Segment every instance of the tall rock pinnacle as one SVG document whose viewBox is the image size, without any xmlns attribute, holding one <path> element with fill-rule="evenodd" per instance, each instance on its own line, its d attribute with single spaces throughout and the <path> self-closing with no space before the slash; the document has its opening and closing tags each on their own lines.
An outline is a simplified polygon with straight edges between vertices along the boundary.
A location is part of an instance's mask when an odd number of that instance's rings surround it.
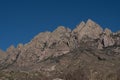
<svg viewBox="0 0 120 80">
<path fill-rule="evenodd" d="M 80 24 L 77 28 L 73 30 L 73 33 L 76 33 L 78 37 L 79 42 L 83 37 L 87 36 L 94 39 L 99 38 L 99 36 L 103 31 L 103 29 L 97 24 L 93 21 L 89 19 L 88 20 L 85 24 L 84 22 L 80 23 Z"/>
</svg>

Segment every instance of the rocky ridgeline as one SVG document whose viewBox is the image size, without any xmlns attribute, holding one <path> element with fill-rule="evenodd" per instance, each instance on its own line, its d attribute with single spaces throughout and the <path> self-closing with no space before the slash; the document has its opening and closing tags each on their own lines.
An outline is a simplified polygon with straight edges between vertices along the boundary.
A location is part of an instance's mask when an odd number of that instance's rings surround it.
<svg viewBox="0 0 120 80">
<path fill-rule="evenodd" d="M 107 29 L 103 30 L 102 27 L 93 21 L 89 19 L 85 24 L 85 22 L 81 22 L 74 30 L 69 29 L 62 26 L 58 27 L 57 29 L 52 32 L 43 32 L 34 37 L 30 42 L 24 45 L 23 44 L 19 44 L 16 49 L 14 46 L 10 46 L 7 50 L 8 51 L 4 52 L 0 50 L 0 69 L 5 69 L 10 67 L 16 69 L 21 69 L 25 70 L 30 69 L 30 67 L 43 61 L 49 58 L 50 57 L 57 57 L 66 54 L 75 49 L 79 47 L 83 46 L 82 43 L 86 44 L 84 48 L 86 47 L 90 47 L 96 49 L 103 49 L 107 47 L 114 46 L 120 46 L 120 32 L 116 32 L 116 33 L 111 32 L 111 30 Z"/>
</svg>

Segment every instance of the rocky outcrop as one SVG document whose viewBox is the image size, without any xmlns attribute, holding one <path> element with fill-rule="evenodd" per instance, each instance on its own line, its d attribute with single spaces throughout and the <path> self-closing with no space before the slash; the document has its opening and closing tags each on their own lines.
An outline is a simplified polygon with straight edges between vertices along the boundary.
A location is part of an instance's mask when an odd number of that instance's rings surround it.
<svg viewBox="0 0 120 80">
<path fill-rule="evenodd" d="M 103 45 L 104 47 L 113 46 L 115 43 L 112 37 L 105 35 L 103 35 L 102 40 Z"/>
<path fill-rule="evenodd" d="M 100 39 L 98 43 L 99 43 L 98 46 L 99 49 L 103 49 L 103 47 L 107 47 L 115 45 L 115 40 L 113 39 L 111 30 L 110 30 L 106 28 L 103 32 L 104 33 L 100 34 Z"/>
<path fill-rule="evenodd" d="M 114 35 L 112 36 L 115 41 L 115 45 L 118 46 L 120 45 L 120 31 L 117 32 L 112 34 Z"/>
</svg>

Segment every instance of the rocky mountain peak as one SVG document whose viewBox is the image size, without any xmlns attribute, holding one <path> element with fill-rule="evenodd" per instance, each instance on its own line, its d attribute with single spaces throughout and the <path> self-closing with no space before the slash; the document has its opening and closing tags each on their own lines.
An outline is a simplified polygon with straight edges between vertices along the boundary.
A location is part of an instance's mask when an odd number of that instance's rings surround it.
<svg viewBox="0 0 120 80">
<path fill-rule="evenodd" d="M 104 33 L 108 36 L 113 33 L 112 32 L 110 29 L 106 28 L 105 28 Z"/>
<path fill-rule="evenodd" d="M 90 19 L 88 19 L 86 23 L 84 22 L 80 23 L 80 25 L 76 28 L 73 30 L 73 34 L 77 34 L 75 35 L 78 36 L 78 41 L 79 41 L 84 37 L 86 36 L 92 38 L 92 39 L 96 39 L 100 37 L 99 36 L 103 31 L 102 27 L 99 26 L 101 25 L 99 25 Z"/>
<path fill-rule="evenodd" d="M 86 25 L 88 25 L 90 27 L 95 25 L 97 23 L 93 21 L 94 20 L 88 19 L 86 23 Z"/>
<path fill-rule="evenodd" d="M 15 49 L 14 45 L 11 45 L 7 50 L 6 52 L 10 52 L 14 50 Z"/>
<path fill-rule="evenodd" d="M 55 30 L 52 32 L 65 32 L 66 30 L 67 29 L 63 26 L 60 26 Z"/>
<path fill-rule="evenodd" d="M 77 26 L 73 31 L 75 33 L 80 32 L 85 25 L 86 23 L 83 21 L 78 25 Z"/>
</svg>

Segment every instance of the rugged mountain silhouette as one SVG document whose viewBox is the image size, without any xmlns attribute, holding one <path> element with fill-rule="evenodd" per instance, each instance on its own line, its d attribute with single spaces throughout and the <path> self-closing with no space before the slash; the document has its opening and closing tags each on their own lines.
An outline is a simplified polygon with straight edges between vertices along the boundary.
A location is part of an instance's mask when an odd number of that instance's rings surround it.
<svg viewBox="0 0 120 80">
<path fill-rule="evenodd" d="M 33 80 L 31 79 L 38 80 L 120 80 L 120 67 L 119 69 L 120 63 L 120 32 L 113 33 L 110 29 L 107 28 L 103 30 L 102 27 L 93 21 L 89 19 L 87 22 L 81 22 L 76 28 L 72 30 L 68 28 L 61 26 L 52 32 L 43 32 L 34 37 L 30 42 L 24 45 L 19 43 L 16 49 L 14 46 L 10 46 L 7 50 L 8 51 L 4 52 L 0 49 L 0 65 L 1 73 L 4 74 L 2 77 L 7 78 L 5 74 L 9 74 L 10 76 L 16 73 L 17 77 L 15 76 L 12 77 L 13 80 L 15 79 L 20 80 Z M 30 79 L 30 77 L 31 76 L 27 74 L 33 73 L 40 76 L 35 76 Z M 26 75 L 30 76 L 27 78 L 18 78 L 22 75 L 24 75 L 22 77 L 26 76 Z M 39 75 L 39 74 L 39 73 L 43 75 Z M 23 73 L 27 75 L 22 74 Z"/>
</svg>

